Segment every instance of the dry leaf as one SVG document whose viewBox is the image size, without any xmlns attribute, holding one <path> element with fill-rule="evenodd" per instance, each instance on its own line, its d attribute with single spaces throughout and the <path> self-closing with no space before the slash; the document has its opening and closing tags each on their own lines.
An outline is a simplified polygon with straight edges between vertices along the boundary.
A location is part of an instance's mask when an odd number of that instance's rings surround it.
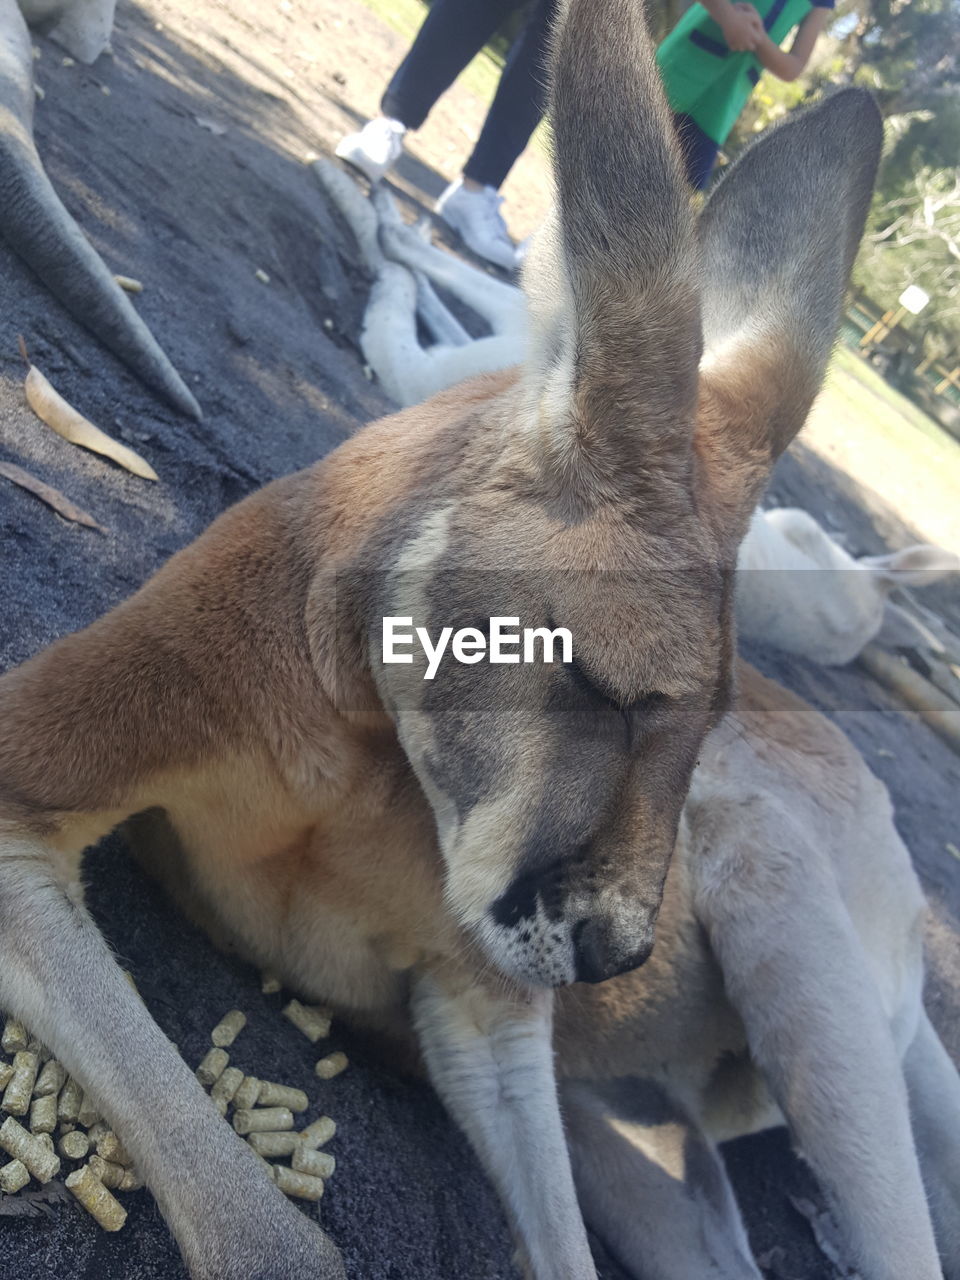
<svg viewBox="0 0 960 1280">
<path fill-rule="evenodd" d="M 158 475 L 140 455 L 106 434 L 90 422 L 63 398 L 36 367 L 31 364 L 25 382 L 25 393 L 29 405 L 41 420 L 69 442 L 107 457 L 132 473 L 145 479 L 157 481 Z"/>
<path fill-rule="evenodd" d="M 105 534 L 106 530 L 86 512 L 68 499 L 59 491 L 36 478 L 29 473 L 13 464 L 0 462 L 0 474 L 15 484 L 31 493 L 67 519 Z"/>
</svg>

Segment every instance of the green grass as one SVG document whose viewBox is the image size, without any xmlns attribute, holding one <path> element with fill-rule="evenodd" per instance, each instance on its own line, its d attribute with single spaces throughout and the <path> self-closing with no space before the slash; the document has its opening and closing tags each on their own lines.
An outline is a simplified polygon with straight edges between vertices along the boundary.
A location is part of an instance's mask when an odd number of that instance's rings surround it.
<svg viewBox="0 0 960 1280">
<path fill-rule="evenodd" d="M 904 450 L 907 455 L 917 446 L 917 433 L 923 438 L 928 456 L 932 454 L 960 484 L 960 444 L 936 422 L 892 387 L 870 366 L 847 348 L 840 346 L 835 354 L 825 390 L 825 397 L 834 402 L 834 406 L 883 435 Z"/>
</svg>

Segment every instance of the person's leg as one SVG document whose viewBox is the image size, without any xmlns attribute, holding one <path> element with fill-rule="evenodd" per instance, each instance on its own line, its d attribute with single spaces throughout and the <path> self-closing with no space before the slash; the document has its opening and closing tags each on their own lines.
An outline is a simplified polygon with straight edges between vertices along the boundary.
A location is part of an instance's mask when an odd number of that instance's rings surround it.
<svg viewBox="0 0 960 1280">
<path fill-rule="evenodd" d="M 465 179 L 478 185 L 499 188 L 513 165 L 524 149 L 543 115 L 546 101 L 547 53 L 549 32 L 557 9 L 557 0 L 537 0 L 524 29 L 512 47 L 493 102 L 488 113 L 476 147 L 463 171 Z"/>
<path fill-rule="evenodd" d="M 675 113 L 673 118 L 681 146 L 688 182 L 697 190 L 703 190 L 707 187 L 719 149 L 718 144 L 708 137 L 692 118 L 683 114 Z"/>
<path fill-rule="evenodd" d="M 409 129 L 419 129 L 437 100 L 493 35 L 512 11 L 518 7 L 518 0 L 435 0 L 413 44 L 388 85 L 381 102 L 381 112 L 385 116 L 399 121 Z"/>
</svg>

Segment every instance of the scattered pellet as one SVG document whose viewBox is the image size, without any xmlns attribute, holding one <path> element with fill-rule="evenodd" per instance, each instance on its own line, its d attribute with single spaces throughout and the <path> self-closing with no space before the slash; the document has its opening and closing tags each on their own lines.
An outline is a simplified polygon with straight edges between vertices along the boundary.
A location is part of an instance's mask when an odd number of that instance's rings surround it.
<svg viewBox="0 0 960 1280">
<path fill-rule="evenodd" d="M 315 1066 L 315 1073 L 320 1079 L 328 1080 L 333 1078 L 345 1070 L 348 1065 L 348 1059 L 343 1052 L 338 1051 L 319 1060 Z"/>
<path fill-rule="evenodd" d="M 89 1159 L 88 1166 L 99 1180 L 109 1189 L 119 1189 L 123 1180 L 126 1171 L 123 1166 L 116 1163 L 104 1160 L 100 1155 L 94 1154 Z"/>
<path fill-rule="evenodd" d="M 111 1131 L 109 1126 L 103 1120 L 99 1120 L 90 1127 L 87 1132 L 88 1137 L 92 1146 L 96 1147 L 97 1143 Z"/>
<path fill-rule="evenodd" d="M 313 1150 L 326 1144 L 336 1134 L 336 1123 L 328 1116 L 322 1116 L 300 1132 L 300 1140 L 305 1149 Z"/>
<path fill-rule="evenodd" d="M 282 1012 L 312 1043 L 316 1043 L 319 1039 L 326 1037 L 330 1032 L 331 1019 L 328 1011 L 320 1007 L 306 1006 L 293 998 L 284 1008 Z"/>
<path fill-rule="evenodd" d="M 57 1119 L 56 1097 L 51 1095 L 34 1098 L 30 1108 L 29 1124 L 31 1131 L 35 1134 L 52 1134 L 56 1127 Z"/>
<path fill-rule="evenodd" d="M 60 1171 L 60 1160 L 55 1154 L 48 1150 L 41 1137 L 32 1135 L 18 1123 L 19 1122 L 10 1115 L 0 1127 L 0 1145 L 12 1158 L 21 1160 L 33 1177 L 42 1183 L 49 1182 Z"/>
<path fill-rule="evenodd" d="M 257 1101 L 257 1107 L 270 1107 L 275 1106 L 286 1107 L 293 1112 L 301 1112 L 307 1109 L 309 1104 L 307 1096 L 303 1091 L 295 1088 L 265 1081 L 261 1083 Z"/>
<path fill-rule="evenodd" d="M 61 1063 L 54 1058 L 50 1058 L 45 1064 L 40 1072 L 34 1088 L 35 1097 L 58 1096 L 67 1079 L 67 1072 Z"/>
<path fill-rule="evenodd" d="M 229 1062 L 229 1056 L 223 1048 L 214 1047 L 208 1051 L 200 1063 L 196 1071 L 197 1078 L 203 1085 L 209 1087 L 216 1081 L 226 1068 Z"/>
<path fill-rule="evenodd" d="M 88 1129 L 101 1121 L 101 1117 L 92 1098 L 88 1093 L 84 1092 L 77 1119 L 80 1125 Z"/>
<path fill-rule="evenodd" d="M 318 1200 L 323 1196 L 324 1186 L 322 1179 L 298 1172 L 285 1166 L 275 1165 L 274 1170 L 274 1180 L 279 1189 L 288 1196 L 314 1201 Z"/>
<path fill-rule="evenodd" d="M 303 1145 L 299 1145 L 292 1154 L 291 1166 L 295 1171 L 326 1179 L 333 1175 L 336 1165 L 335 1157 L 327 1152 L 304 1149 Z"/>
<path fill-rule="evenodd" d="M 300 1145 L 300 1135 L 294 1131 L 284 1131 L 280 1132 L 272 1131 L 262 1132 L 252 1131 L 246 1141 L 258 1155 L 272 1158 L 290 1156 Z"/>
<path fill-rule="evenodd" d="M 261 282 L 265 284 L 270 283 L 270 277 L 268 273 L 261 268 L 257 268 L 254 273 L 256 278 Z"/>
<path fill-rule="evenodd" d="M 125 1222 L 127 1215 L 126 1211 L 99 1179 L 88 1164 L 72 1173 L 67 1177 L 65 1185 L 104 1230 L 115 1231 L 121 1229 Z"/>
<path fill-rule="evenodd" d="M 90 1148 L 90 1140 L 86 1134 L 78 1130 L 73 1130 L 61 1136 L 58 1145 L 59 1154 L 65 1158 L 72 1160 L 82 1160 L 88 1155 Z"/>
<path fill-rule="evenodd" d="M 4 1092 L 2 1104 L 2 1109 L 12 1115 L 21 1116 L 27 1114 L 39 1067 L 39 1058 L 37 1054 L 28 1050 L 15 1052 L 14 1059 L 14 1072 Z"/>
<path fill-rule="evenodd" d="M 14 1074 L 14 1068 L 12 1064 L 6 1063 L 0 1063 L 0 1090 L 4 1090 Z"/>
<path fill-rule="evenodd" d="M 13 1194 L 22 1189 L 30 1180 L 30 1174 L 26 1167 L 21 1160 L 15 1159 L 4 1165 L 0 1170 L 0 1190 L 8 1194 Z"/>
<path fill-rule="evenodd" d="M 109 1131 L 96 1142 L 96 1153 L 107 1161 L 115 1163 L 125 1167 L 132 1165 L 132 1160 L 120 1140 L 114 1132 Z"/>
<path fill-rule="evenodd" d="M 253 1108 L 256 1104 L 261 1082 L 257 1077 L 246 1076 L 236 1090 L 232 1100 L 234 1107 L 239 1110 L 245 1110 Z"/>
<path fill-rule="evenodd" d="M 27 1049 L 29 1038 L 27 1031 L 23 1024 L 16 1019 L 8 1018 L 5 1024 L 4 1030 L 0 1039 L 0 1045 L 5 1053 L 12 1054 Z"/>
<path fill-rule="evenodd" d="M 275 1166 L 256 1152 L 253 1152 L 258 1162 L 263 1169 L 270 1182 L 274 1180 L 274 1172 Z"/>
<path fill-rule="evenodd" d="M 143 1179 L 135 1168 L 126 1168 L 124 1172 L 117 1189 L 123 1192 L 133 1191 L 141 1189 L 145 1185 Z"/>
<path fill-rule="evenodd" d="M 282 985 L 278 977 L 269 971 L 264 971 L 261 975 L 261 992 L 264 994 L 274 994 L 281 991 Z"/>
<path fill-rule="evenodd" d="M 230 1046 L 245 1026 L 247 1021 L 246 1015 L 242 1011 L 235 1009 L 227 1013 L 213 1029 L 211 1033 L 211 1043 L 217 1047 L 225 1047 Z"/>
<path fill-rule="evenodd" d="M 258 1109 L 243 1109 L 235 1111 L 233 1119 L 233 1127 L 238 1134 L 244 1135 L 255 1132 L 291 1130 L 294 1124 L 293 1114 L 288 1108 L 280 1107 Z"/>
<path fill-rule="evenodd" d="M 244 1078 L 244 1074 L 240 1069 L 233 1067 L 227 1067 L 213 1084 L 210 1096 L 221 1115 L 225 1115 L 228 1107 Z"/>
<path fill-rule="evenodd" d="M 114 277 L 116 281 L 125 292 L 136 294 L 143 292 L 143 286 L 142 282 L 135 278 L 119 274 Z M 101 86 L 106 92 L 108 87 Z"/>
<path fill-rule="evenodd" d="M 83 1099 L 83 1091 L 78 1082 L 69 1076 L 60 1093 L 58 1100 L 58 1116 L 61 1122 L 77 1123 L 80 1109 Z"/>
</svg>

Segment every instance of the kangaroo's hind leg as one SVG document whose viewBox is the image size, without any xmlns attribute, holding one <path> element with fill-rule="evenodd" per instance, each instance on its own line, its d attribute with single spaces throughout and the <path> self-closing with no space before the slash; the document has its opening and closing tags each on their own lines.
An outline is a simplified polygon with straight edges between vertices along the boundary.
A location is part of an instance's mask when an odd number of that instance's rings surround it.
<svg viewBox="0 0 960 1280">
<path fill-rule="evenodd" d="M 578 1194 L 587 1222 L 634 1280 L 760 1280 L 722 1159 L 713 1145 L 678 1104 L 656 1083 L 638 1078 L 603 1081 L 566 1081 L 561 1084 L 561 1101 Z"/>
<path fill-rule="evenodd" d="M 830 1199 L 854 1262 L 867 1280 L 941 1280 L 942 1275 L 910 1123 L 908 1099 L 897 1043 L 874 973 L 842 899 L 826 854 L 812 845 L 800 823 L 780 807 L 753 799 L 746 822 L 742 804 L 711 815 L 701 834 L 702 871 L 696 909 L 723 972 L 727 994 L 743 1020 L 752 1057 L 787 1120 L 796 1143 Z"/>
<path fill-rule="evenodd" d="M 914 1134 L 946 1280 L 960 1280 L 960 1076 L 926 1014 L 922 1011 L 916 1034 L 906 1054 L 904 1063 Z"/>
<path fill-rule="evenodd" d="M 511 336 L 515 342 L 521 339 L 527 329 L 526 306 L 522 292 L 516 287 L 495 279 L 453 255 L 425 242 L 414 228 L 404 224 L 389 193 L 378 189 L 371 195 L 380 225 L 380 242 L 384 252 L 391 259 L 427 276 L 432 282 L 452 293 L 489 323 L 494 334 Z"/>
</svg>

